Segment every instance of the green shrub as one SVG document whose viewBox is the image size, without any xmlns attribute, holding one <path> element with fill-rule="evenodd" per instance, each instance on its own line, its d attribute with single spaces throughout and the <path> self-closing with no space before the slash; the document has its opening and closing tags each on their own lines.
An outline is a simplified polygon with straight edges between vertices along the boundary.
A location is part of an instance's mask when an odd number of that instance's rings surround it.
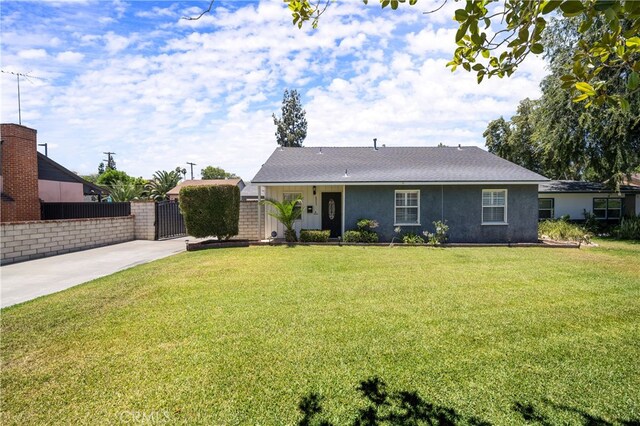
<svg viewBox="0 0 640 426">
<path fill-rule="evenodd" d="M 362 237 L 360 231 L 351 230 L 345 231 L 343 237 L 343 241 L 346 242 L 351 243 L 355 243 L 360 242 Z"/>
<path fill-rule="evenodd" d="M 379 241 L 379 237 L 377 233 L 372 231 L 361 231 L 361 242 L 366 243 L 376 243 Z"/>
<path fill-rule="evenodd" d="M 216 186 L 188 186 L 180 189 L 180 208 L 182 212 L 188 235 L 199 238 L 214 236 L 221 240 L 226 240 L 239 233 L 239 214 L 240 192 L 239 187 L 232 185 L 220 185 Z"/>
<path fill-rule="evenodd" d="M 545 220 L 538 223 L 538 234 L 541 239 L 544 235 L 545 236 L 554 240 L 564 241 L 589 242 L 591 237 L 591 233 L 581 226 L 577 224 L 571 223 L 564 220 Z"/>
<path fill-rule="evenodd" d="M 618 238 L 623 239 L 636 240 L 640 240 L 640 215 L 636 216 L 622 218 L 621 222 L 616 234 Z"/>
<path fill-rule="evenodd" d="M 402 239 L 403 243 L 408 244 L 424 244 L 424 237 L 423 239 L 420 235 L 410 232 L 409 233 L 403 234 Z"/>
<path fill-rule="evenodd" d="M 356 224 L 357 227 L 359 231 L 370 231 L 373 229 L 377 228 L 379 225 L 377 221 L 370 219 L 359 219 Z"/>
<path fill-rule="evenodd" d="M 380 240 L 378 234 L 372 231 L 361 231 L 349 230 L 351 231 L 346 231 L 343 237 L 343 242 L 356 243 L 376 243 Z"/>
<path fill-rule="evenodd" d="M 300 242 L 328 242 L 330 235 L 331 230 L 312 230 L 302 229 L 300 232 Z"/>
</svg>

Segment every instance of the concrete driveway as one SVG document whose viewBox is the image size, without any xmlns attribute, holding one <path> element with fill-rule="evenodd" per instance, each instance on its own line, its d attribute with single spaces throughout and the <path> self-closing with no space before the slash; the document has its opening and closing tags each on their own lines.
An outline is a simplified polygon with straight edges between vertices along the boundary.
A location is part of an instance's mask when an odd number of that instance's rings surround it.
<svg viewBox="0 0 640 426">
<path fill-rule="evenodd" d="M 185 237 L 170 240 L 156 241 L 147 241 L 139 240 L 103 247 L 2 266 L 0 268 L 0 306 L 5 307 L 66 289 L 85 282 L 125 269 L 178 253 L 185 250 L 185 240 L 194 238 Z"/>
</svg>

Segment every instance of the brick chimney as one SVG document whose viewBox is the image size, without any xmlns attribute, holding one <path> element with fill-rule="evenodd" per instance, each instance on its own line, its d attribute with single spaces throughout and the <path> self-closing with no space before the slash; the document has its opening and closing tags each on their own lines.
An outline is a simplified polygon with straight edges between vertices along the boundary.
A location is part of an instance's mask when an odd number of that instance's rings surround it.
<svg viewBox="0 0 640 426">
<path fill-rule="evenodd" d="M 1 222 L 40 220 L 40 206 L 38 188 L 37 131 L 17 124 L 0 124 L 0 137 L 2 141 L 0 156 L 2 180 L 2 196 L 0 218 Z"/>
</svg>

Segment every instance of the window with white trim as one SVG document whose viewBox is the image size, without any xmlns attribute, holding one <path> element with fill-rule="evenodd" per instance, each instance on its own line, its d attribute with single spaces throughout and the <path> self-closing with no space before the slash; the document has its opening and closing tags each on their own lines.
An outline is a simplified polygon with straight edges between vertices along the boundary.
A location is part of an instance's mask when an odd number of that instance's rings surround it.
<svg viewBox="0 0 640 426">
<path fill-rule="evenodd" d="M 597 219 L 618 219 L 621 217 L 622 209 L 622 198 L 593 198 L 593 213 Z"/>
<path fill-rule="evenodd" d="M 302 197 L 302 193 L 300 192 L 284 192 L 283 195 L 283 201 L 286 202 L 290 202 L 300 197 Z M 294 211 L 301 211 L 302 209 L 302 201 L 301 198 L 294 208 Z M 297 220 L 301 220 L 302 216 L 301 214 Z"/>
<path fill-rule="evenodd" d="M 539 220 L 550 219 L 554 219 L 554 198 L 539 198 Z"/>
<path fill-rule="evenodd" d="M 487 190 L 482 190 L 482 224 L 507 224 L 507 189 L 489 189 Z"/>
<path fill-rule="evenodd" d="M 395 205 L 394 224 L 395 226 L 404 225 L 420 225 L 420 190 L 395 190 Z"/>
</svg>

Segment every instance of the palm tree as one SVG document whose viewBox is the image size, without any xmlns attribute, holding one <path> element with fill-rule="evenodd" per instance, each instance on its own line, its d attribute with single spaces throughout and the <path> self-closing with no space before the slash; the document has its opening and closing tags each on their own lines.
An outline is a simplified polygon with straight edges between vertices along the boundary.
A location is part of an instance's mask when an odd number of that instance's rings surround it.
<svg viewBox="0 0 640 426">
<path fill-rule="evenodd" d="M 167 199 L 167 192 L 176 187 L 181 179 L 180 173 L 175 170 L 170 172 L 164 171 L 155 171 L 153 178 L 147 185 L 147 189 L 151 198 L 157 201 L 162 201 Z"/>
<path fill-rule="evenodd" d="M 113 183 L 110 187 L 110 196 L 113 202 L 125 202 L 138 199 L 142 197 L 143 189 L 134 182 L 119 180 Z"/>
<path fill-rule="evenodd" d="M 270 205 L 276 210 L 267 213 L 285 226 L 285 240 L 288 242 L 296 242 L 297 240 L 295 229 L 293 228 L 295 221 L 301 217 L 302 212 L 298 205 L 301 201 L 303 197 L 299 196 L 297 198 L 290 201 L 285 201 L 281 202 L 271 199 L 263 200 L 263 203 Z"/>
</svg>

